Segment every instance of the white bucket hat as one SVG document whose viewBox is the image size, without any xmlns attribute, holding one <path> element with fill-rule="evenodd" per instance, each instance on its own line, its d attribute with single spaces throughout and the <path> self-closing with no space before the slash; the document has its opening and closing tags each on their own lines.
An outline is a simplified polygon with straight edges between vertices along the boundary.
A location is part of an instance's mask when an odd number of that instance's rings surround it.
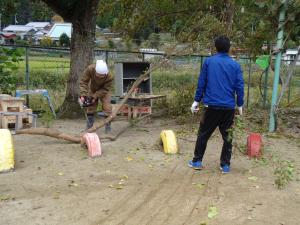
<svg viewBox="0 0 300 225">
<path fill-rule="evenodd" d="M 108 68 L 106 62 L 105 62 L 102 60 L 98 60 L 96 61 L 96 65 L 95 69 L 97 74 L 101 74 L 105 75 L 108 74 L 109 70 L 108 72 Z"/>
</svg>

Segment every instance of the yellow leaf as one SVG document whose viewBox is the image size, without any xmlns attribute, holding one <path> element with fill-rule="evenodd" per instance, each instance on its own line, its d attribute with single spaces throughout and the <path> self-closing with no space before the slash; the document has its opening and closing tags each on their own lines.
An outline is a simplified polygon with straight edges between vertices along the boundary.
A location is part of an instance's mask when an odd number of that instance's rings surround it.
<svg viewBox="0 0 300 225">
<path fill-rule="evenodd" d="M 258 179 L 257 177 L 253 176 L 249 177 L 248 176 L 248 180 L 255 181 Z"/>
<path fill-rule="evenodd" d="M 134 159 L 132 157 L 128 156 L 126 158 L 127 161 L 132 161 Z"/>
</svg>

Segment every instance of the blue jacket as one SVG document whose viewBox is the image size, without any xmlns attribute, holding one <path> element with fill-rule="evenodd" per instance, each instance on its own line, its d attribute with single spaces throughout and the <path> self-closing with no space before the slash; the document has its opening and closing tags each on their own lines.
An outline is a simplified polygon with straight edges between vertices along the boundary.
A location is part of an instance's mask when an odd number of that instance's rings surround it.
<svg viewBox="0 0 300 225">
<path fill-rule="evenodd" d="M 240 65 L 236 62 L 226 53 L 218 53 L 215 55 L 210 57 L 205 60 L 200 74 L 198 80 L 198 84 L 194 100 L 199 103 L 202 99 L 203 104 L 208 106 L 226 108 L 234 109 L 237 102 L 237 106 L 242 106 L 244 103 L 244 83 L 242 71 Z"/>
</svg>

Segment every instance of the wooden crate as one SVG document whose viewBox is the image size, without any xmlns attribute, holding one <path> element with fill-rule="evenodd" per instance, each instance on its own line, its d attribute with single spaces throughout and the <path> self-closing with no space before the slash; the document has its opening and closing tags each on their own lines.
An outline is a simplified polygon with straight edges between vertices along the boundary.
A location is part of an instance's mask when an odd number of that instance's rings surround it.
<svg viewBox="0 0 300 225">
<path fill-rule="evenodd" d="M 126 104 L 122 106 L 118 113 L 121 113 L 128 114 L 128 112 L 130 109 L 128 105 Z M 117 109 L 116 108 L 120 106 L 120 104 L 112 104 L 112 110 L 113 112 Z"/>
<path fill-rule="evenodd" d="M 26 115 L 22 118 L 23 124 L 32 124 L 32 116 L 28 115 Z M 32 109 L 26 108 L 22 110 L 24 111 L 22 112 L 28 112 L 26 113 L 32 114 Z"/>
<path fill-rule="evenodd" d="M 13 98 L 8 98 L 0 99 L 0 111 L 7 112 L 22 112 L 23 108 L 24 99 L 23 98 L 19 98 L 11 97 Z"/>
<path fill-rule="evenodd" d="M 1 128 L 3 129 L 7 129 L 13 127 L 17 126 L 16 125 L 16 121 L 17 122 L 16 116 L 1 116 Z M 18 129 L 21 129 L 23 126 L 23 116 L 18 116 Z"/>
<path fill-rule="evenodd" d="M 126 104 L 122 106 L 118 113 L 118 115 L 128 116 L 128 118 L 131 118 L 132 112 L 131 113 L 131 108 Z M 119 105 L 121 104 L 112 104 L 112 111 L 115 112 L 117 107 L 121 106 Z"/>
<path fill-rule="evenodd" d="M 132 113 L 132 117 L 135 118 L 136 118 L 140 115 L 145 114 L 150 114 L 152 113 L 152 109 L 151 106 L 131 106 Z"/>
</svg>

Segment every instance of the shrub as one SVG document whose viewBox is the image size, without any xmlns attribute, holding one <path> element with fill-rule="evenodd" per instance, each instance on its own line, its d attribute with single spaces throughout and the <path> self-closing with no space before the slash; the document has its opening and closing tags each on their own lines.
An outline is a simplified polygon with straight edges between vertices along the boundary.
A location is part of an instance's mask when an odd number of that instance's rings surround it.
<svg viewBox="0 0 300 225">
<path fill-rule="evenodd" d="M 59 41 L 59 45 L 62 47 L 69 47 L 70 45 L 70 40 L 69 36 L 65 33 L 64 33 L 60 36 Z"/>
<path fill-rule="evenodd" d="M 177 116 L 188 115 L 192 114 L 190 112 L 191 103 L 193 102 L 195 92 L 196 84 L 190 84 L 188 85 L 182 86 L 179 91 L 173 91 L 172 94 L 167 102 L 167 109 L 168 115 L 173 116 Z"/>
<path fill-rule="evenodd" d="M 153 73 L 152 78 L 152 82 L 154 90 L 160 92 L 164 92 L 164 90 L 178 90 L 180 89 L 184 86 L 192 84 L 195 85 L 197 84 L 198 74 L 197 72 L 187 71 L 188 72 L 182 71 L 184 72 L 179 73 L 174 70 L 171 71 L 165 70 L 161 71 L 160 71 Z"/>
<path fill-rule="evenodd" d="M 190 121 L 191 117 L 190 108 L 194 98 L 195 91 L 196 85 L 197 87 L 198 72 L 190 70 L 183 70 L 178 72 L 178 67 L 177 70 L 165 70 L 157 71 L 152 74 L 152 80 L 153 88 L 154 92 L 164 94 L 168 96 L 166 100 L 159 101 L 154 105 L 158 109 L 162 109 L 166 110 L 165 115 L 178 118 L 175 121 L 182 123 Z"/>
<path fill-rule="evenodd" d="M 110 49 L 114 49 L 115 48 L 115 44 L 110 38 L 108 41 L 108 46 Z"/>
<path fill-rule="evenodd" d="M 28 40 L 24 40 L 18 39 L 15 41 L 16 45 L 23 46 L 28 46 L 32 43 Z"/>
<path fill-rule="evenodd" d="M 51 47 L 53 43 L 51 38 L 48 36 L 46 36 L 42 38 L 40 42 L 40 45 L 43 47 Z"/>
<path fill-rule="evenodd" d="M 53 70 L 46 71 L 38 70 L 34 70 L 30 72 L 29 84 L 30 83 L 31 88 L 42 88 L 54 90 L 63 90 L 65 89 L 68 73 L 63 73 Z M 19 84 L 24 84 L 25 82 L 24 73 L 23 75 L 19 75 L 16 79 Z"/>
</svg>

